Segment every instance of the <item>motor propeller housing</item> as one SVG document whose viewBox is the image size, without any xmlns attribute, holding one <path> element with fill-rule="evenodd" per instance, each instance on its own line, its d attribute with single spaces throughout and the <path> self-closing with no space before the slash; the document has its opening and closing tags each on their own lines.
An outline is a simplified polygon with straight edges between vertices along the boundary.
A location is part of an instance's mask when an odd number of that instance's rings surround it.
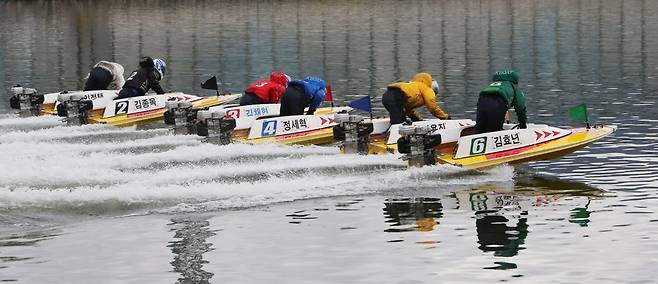
<svg viewBox="0 0 658 284">
<path fill-rule="evenodd" d="M 349 153 L 368 154 L 369 135 L 373 132 L 374 127 L 372 122 L 365 122 L 365 117 L 358 115 L 352 115 L 345 113 L 336 113 L 334 116 L 334 120 L 337 124 L 333 128 L 333 135 L 335 140 L 341 142 L 341 148 L 344 153 Z"/>
<path fill-rule="evenodd" d="M 167 110 L 164 114 L 164 120 L 165 124 L 170 125 L 172 130 L 173 130 L 174 134 L 191 134 L 197 132 L 196 127 L 197 113 L 198 109 L 193 109 L 191 102 L 185 101 L 178 102 L 176 101 L 167 101 L 165 105 Z"/>
<path fill-rule="evenodd" d="M 397 146 L 400 153 L 405 154 L 402 158 L 408 161 L 410 166 L 415 166 L 434 165 L 436 162 L 436 151 L 435 147 L 441 144 L 441 134 L 433 134 L 434 130 L 429 126 L 402 125 L 399 129 L 399 133 L 401 136 L 398 140 Z"/>
<path fill-rule="evenodd" d="M 20 111 L 21 116 L 35 116 L 39 115 L 39 107 L 44 101 L 44 96 L 38 94 L 36 89 L 24 87 L 17 85 L 13 87 L 12 86 L 11 91 L 14 94 L 10 98 L 10 108 L 16 109 Z"/>
<path fill-rule="evenodd" d="M 232 143 L 231 137 L 234 129 L 236 128 L 236 122 L 234 118 L 226 117 L 226 112 L 223 108 L 218 110 L 206 110 L 198 111 L 197 116 L 197 121 L 198 121 L 196 129 L 199 136 L 205 136 L 204 142 L 207 142 L 220 145 L 224 145 Z"/>
<path fill-rule="evenodd" d="M 57 112 L 58 116 L 65 117 L 65 120 L 69 126 L 74 126 L 87 124 L 89 123 L 88 116 L 89 118 L 89 113 L 93 108 L 93 101 L 86 99 L 84 95 L 80 93 L 63 93 L 59 95 L 57 100 L 59 103 L 57 106 Z"/>
</svg>

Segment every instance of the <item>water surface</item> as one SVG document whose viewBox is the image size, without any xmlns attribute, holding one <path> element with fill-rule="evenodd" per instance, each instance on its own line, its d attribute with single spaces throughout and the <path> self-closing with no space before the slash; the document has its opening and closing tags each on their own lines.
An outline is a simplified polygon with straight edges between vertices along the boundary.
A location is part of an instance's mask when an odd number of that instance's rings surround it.
<svg viewBox="0 0 658 284">
<path fill-rule="evenodd" d="M 35 87 L 42 93 L 81 88 L 87 71 L 99 60 L 118 61 L 130 72 L 141 55 L 166 58 L 170 68 L 163 87 L 198 95 L 212 95 L 198 86 L 209 76 L 218 75 L 223 90 L 237 92 L 277 68 L 299 78 L 310 75 L 323 77 L 332 85 L 338 104 L 369 94 L 378 115 L 384 115 L 380 97 L 389 82 L 410 79 L 416 71 L 429 71 L 441 85 L 439 104 L 455 118 L 473 118 L 478 90 L 486 85 L 493 70 L 512 67 L 519 72 L 531 122 L 567 127 L 579 126 L 567 117 L 569 107 L 586 102 L 592 122 L 618 125 L 618 131 L 597 144 L 562 159 L 513 168 L 505 166 L 477 174 L 443 166 L 407 170 L 398 156 L 342 156 L 335 147 L 208 145 L 193 136 L 172 136 L 162 125 L 141 129 L 95 125 L 67 127 L 55 117 L 19 118 L 10 112 L 6 92 L 0 106 L 0 280 L 24 283 L 435 283 L 548 282 L 571 283 L 655 283 L 658 223 L 657 97 L 658 49 L 658 2 L 645 0 L 622 0 L 356 1 L 2 1 L 0 9 L 0 90 L 18 83 Z"/>
</svg>

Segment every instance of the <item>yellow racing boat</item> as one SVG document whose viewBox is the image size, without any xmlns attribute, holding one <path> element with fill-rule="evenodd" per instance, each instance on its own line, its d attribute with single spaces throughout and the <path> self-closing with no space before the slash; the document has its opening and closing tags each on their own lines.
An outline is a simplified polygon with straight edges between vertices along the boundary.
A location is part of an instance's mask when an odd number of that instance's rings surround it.
<svg viewBox="0 0 658 284">
<path fill-rule="evenodd" d="M 527 129 L 517 129 L 511 124 L 504 125 L 504 130 L 481 134 L 474 134 L 475 121 L 469 120 L 433 120 L 414 123 L 410 125 L 393 125 L 386 131 L 382 131 L 386 124 L 386 120 L 382 119 L 367 120 L 357 115 L 339 114 L 336 118 L 337 123 L 336 140 L 341 141 L 342 150 L 348 153 L 377 154 L 398 152 L 404 154 L 402 158 L 408 161 L 410 166 L 418 166 L 440 164 L 447 164 L 468 169 L 482 169 L 504 164 L 516 164 L 562 157 L 589 145 L 613 133 L 617 127 L 599 125 L 592 127 L 564 129 L 541 124 L 529 124 Z"/>
<path fill-rule="evenodd" d="M 436 162 L 443 164 L 449 164 L 469 169 L 477 169 L 486 168 L 503 164 L 517 164 L 534 161 L 547 160 L 559 158 L 581 149 L 611 134 L 616 130 L 616 126 L 596 126 L 588 128 L 576 128 L 567 130 L 543 125 L 529 125 L 528 129 L 506 130 L 486 134 L 465 136 L 460 138 L 457 144 L 453 146 L 453 151 L 437 151 Z"/>
</svg>

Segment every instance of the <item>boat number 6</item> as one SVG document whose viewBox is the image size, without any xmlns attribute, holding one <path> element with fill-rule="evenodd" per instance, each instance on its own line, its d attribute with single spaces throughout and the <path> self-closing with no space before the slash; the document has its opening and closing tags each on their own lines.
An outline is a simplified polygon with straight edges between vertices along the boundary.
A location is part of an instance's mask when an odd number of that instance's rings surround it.
<svg viewBox="0 0 658 284">
<path fill-rule="evenodd" d="M 116 102 L 115 109 L 115 115 L 123 114 L 127 114 L 128 110 L 128 101 L 118 101 L 120 102 Z"/>
<path fill-rule="evenodd" d="M 477 137 L 479 138 L 474 138 L 471 143 L 471 149 L 470 154 L 473 155 L 481 154 L 485 152 L 486 148 L 487 137 Z"/>
</svg>

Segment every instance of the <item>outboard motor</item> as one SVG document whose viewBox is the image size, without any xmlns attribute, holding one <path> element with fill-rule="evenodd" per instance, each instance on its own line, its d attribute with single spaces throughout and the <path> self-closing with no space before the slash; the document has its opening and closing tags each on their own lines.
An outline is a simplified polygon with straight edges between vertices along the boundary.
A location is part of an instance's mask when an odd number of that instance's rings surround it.
<svg viewBox="0 0 658 284">
<path fill-rule="evenodd" d="M 19 110 L 20 116 L 35 116 L 39 115 L 39 107 L 44 101 L 44 95 L 38 95 L 36 89 L 23 87 L 19 85 L 17 85 L 11 88 L 13 95 L 10 99 L 10 107 Z"/>
<path fill-rule="evenodd" d="M 57 107 L 58 116 L 65 117 L 65 120 L 69 126 L 75 126 L 87 124 L 89 123 L 88 116 L 89 118 L 89 113 L 93 108 L 93 101 L 86 99 L 84 95 L 80 93 L 75 93 L 71 94 L 63 93 L 58 96 L 58 102 L 60 103 Z"/>
<path fill-rule="evenodd" d="M 192 103 L 187 101 L 178 102 L 174 101 L 167 101 L 166 104 L 167 111 L 164 114 L 164 120 L 166 125 L 171 125 L 174 132 L 174 134 L 189 134 L 196 133 L 196 129 L 195 122 L 196 122 L 197 110 L 192 109 Z"/>
<path fill-rule="evenodd" d="M 441 144 L 441 138 L 440 134 L 431 134 L 434 130 L 429 126 L 400 125 L 399 133 L 402 137 L 398 139 L 398 152 L 405 154 L 401 159 L 409 161 L 409 166 L 421 167 L 425 165 L 433 165 L 437 162 L 435 158 L 437 153 L 435 147 Z"/>
<path fill-rule="evenodd" d="M 197 128 L 197 134 L 200 136 L 206 136 L 205 142 L 221 145 L 224 145 L 232 143 L 232 130 L 236 128 L 236 123 L 235 119 L 225 117 L 225 110 L 217 110 L 213 111 L 207 110 L 201 110 L 203 111 L 198 111 L 197 116 L 198 123 Z"/>
<path fill-rule="evenodd" d="M 333 137 L 338 141 L 342 141 L 342 145 L 341 147 L 344 153 L 352 154 L 353 153 L 364 154 L 362 155 L 368 154 L 369 135 L 373 132 L 373 124 L 370 122 L 364 122 L 364 117 L 359 115 L 352 115 L 345 113 L 336 113 L 334 116 L 334 121 L 338 124 L 333 127 Z"/>
</svg>

